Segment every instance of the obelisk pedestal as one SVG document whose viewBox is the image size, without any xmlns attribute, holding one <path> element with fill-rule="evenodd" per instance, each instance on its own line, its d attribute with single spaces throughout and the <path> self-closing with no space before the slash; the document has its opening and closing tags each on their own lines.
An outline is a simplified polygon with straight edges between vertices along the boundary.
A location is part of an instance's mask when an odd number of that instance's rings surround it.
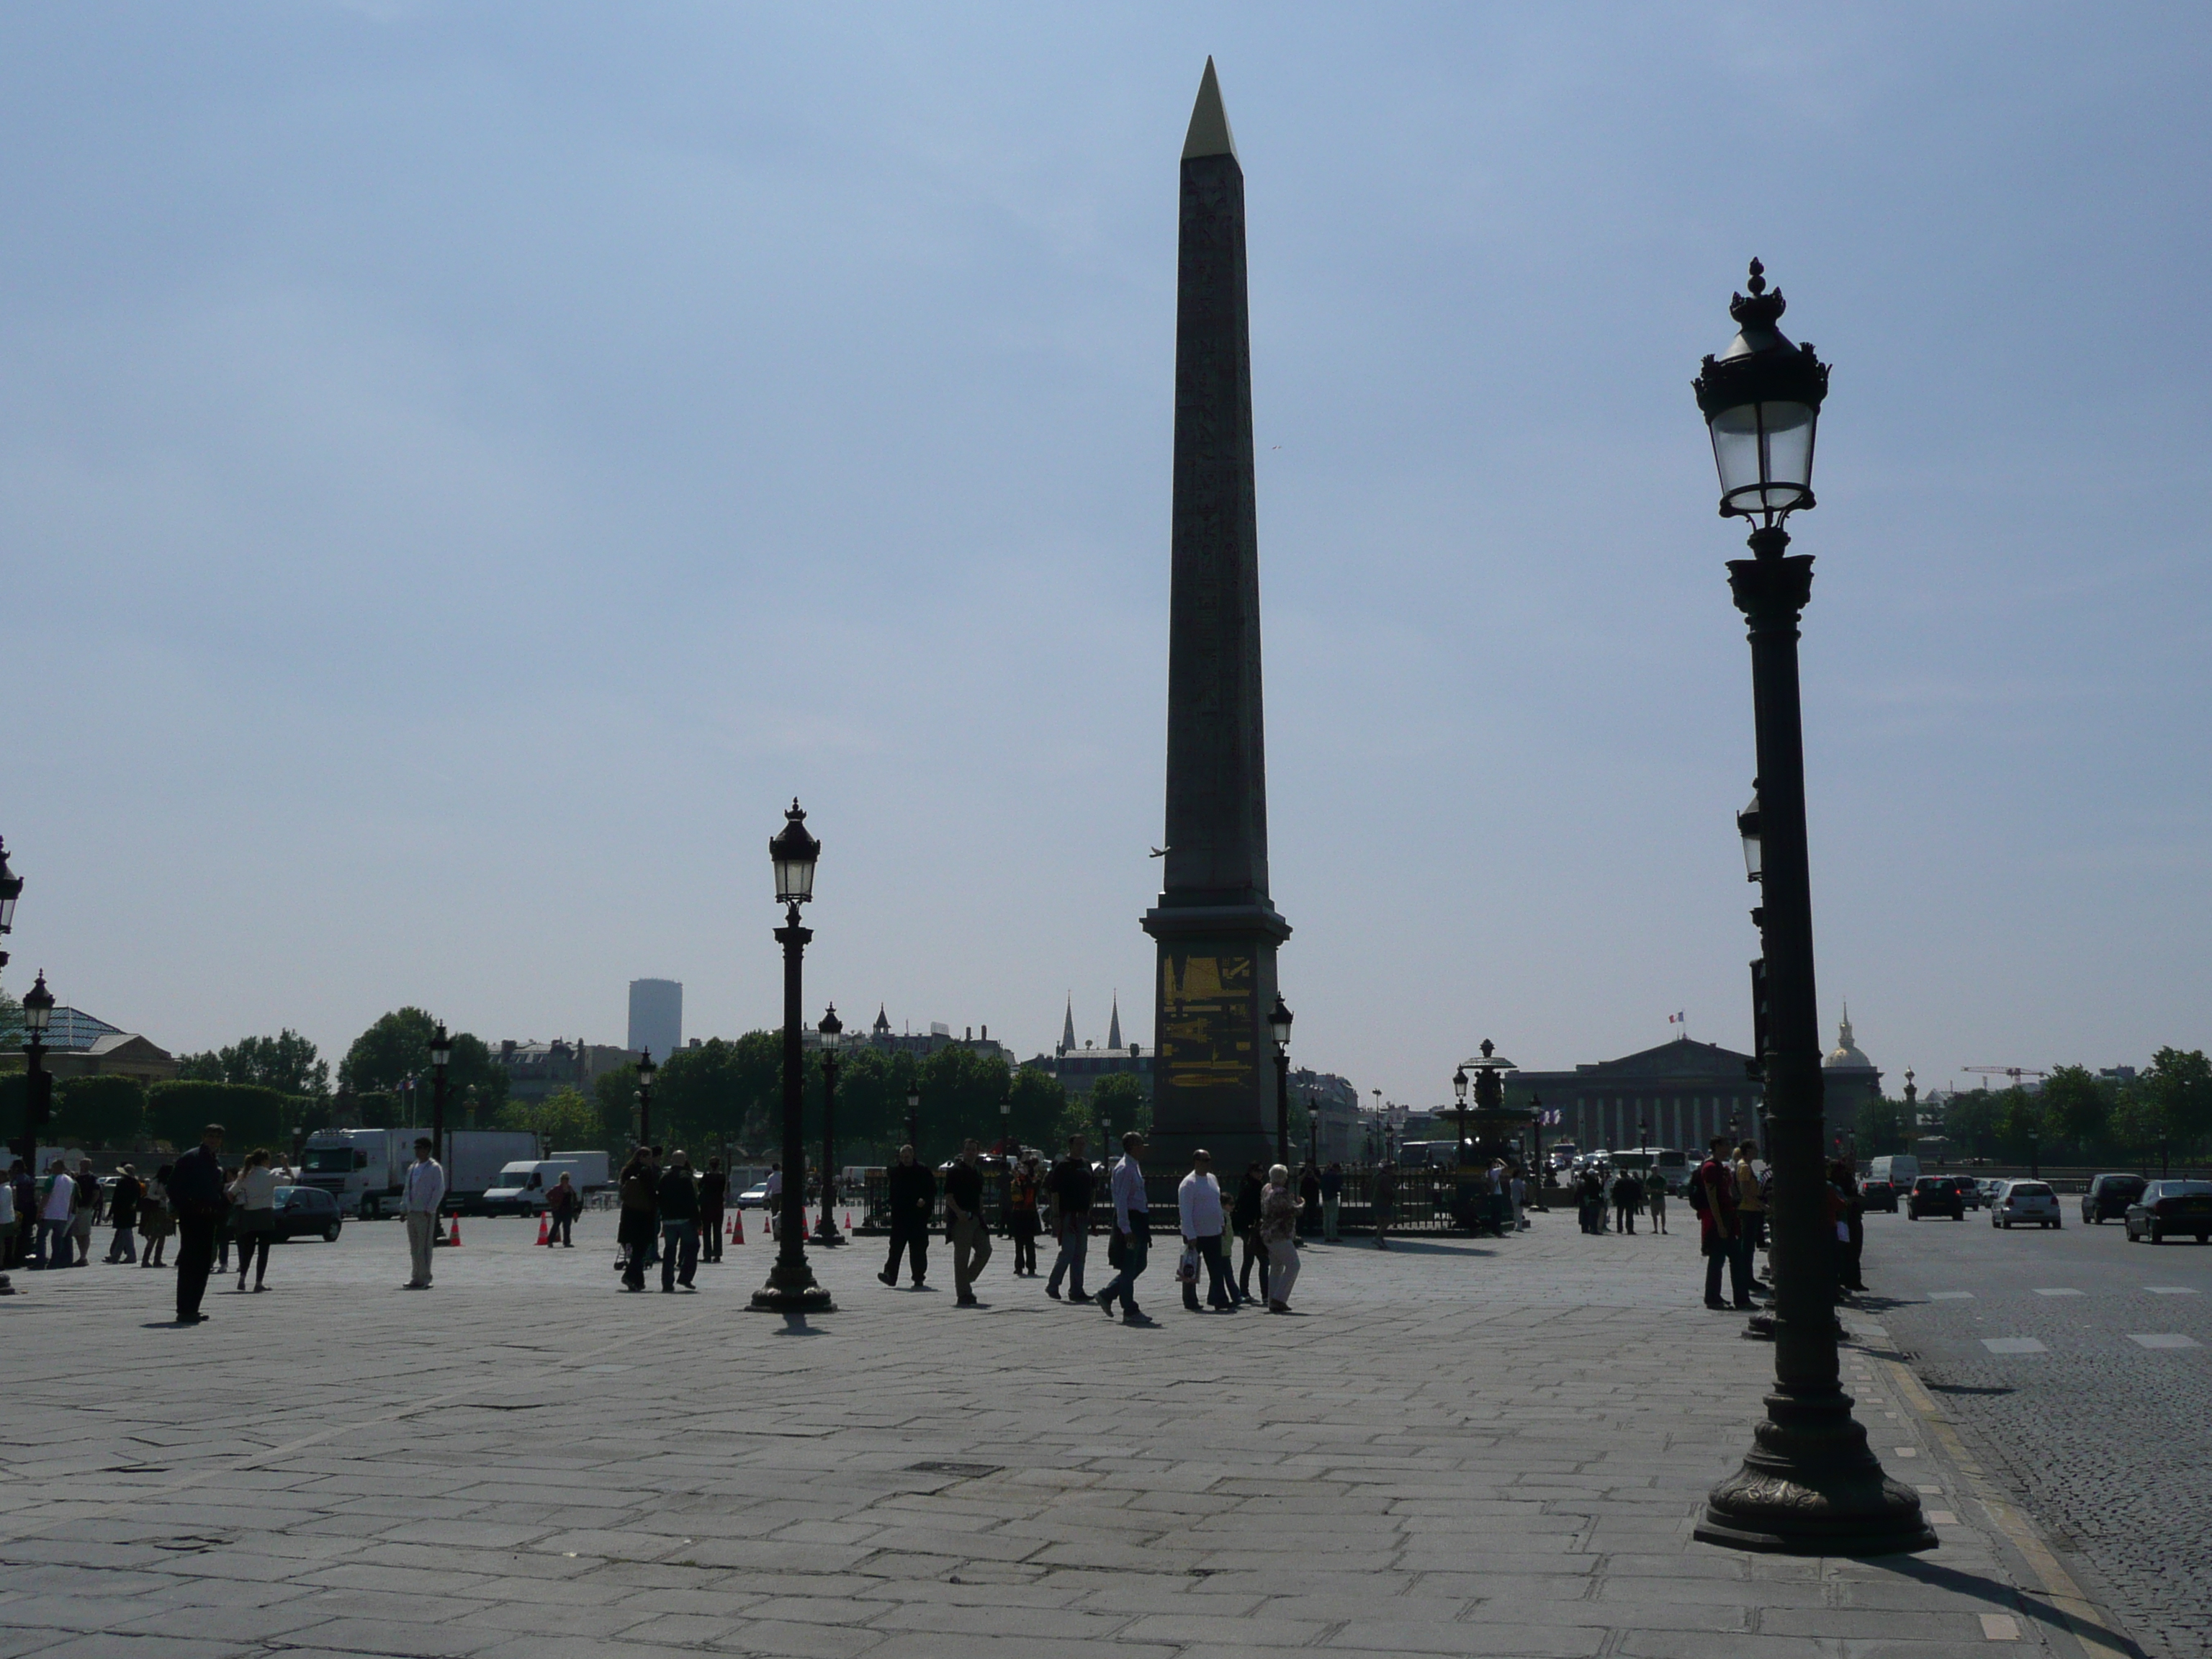
<svg viewBox="0 0 2212 1659">
<path fill-rule="evenodd" d="M 1181 167 L 1165 854 L 1162 893 L 1142 924 L 1158 945 L 1152 1169 L 1183 1168 L 1193 1148 L 1204 1145 L 1227 1180 L 1253 1158 L 1272 1158 L 1275 1066 L 1266 1019 L 1277 995 L 1275 949 L 1291 931 L 1268 896 L 1264 735 L 1243 173 L 1209 58 L 1188 132 Z"/>
</svg>

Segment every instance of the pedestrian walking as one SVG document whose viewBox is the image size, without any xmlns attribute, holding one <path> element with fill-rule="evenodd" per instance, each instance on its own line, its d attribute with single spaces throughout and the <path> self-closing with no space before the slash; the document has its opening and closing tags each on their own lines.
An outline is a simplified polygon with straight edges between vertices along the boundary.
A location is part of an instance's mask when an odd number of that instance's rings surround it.
<svg viewBox="0 0 2212 1659">
<path fill-rule="evenodd" d="M 1266 1249 L 1260 1234 L 1261 1198 L 1266 1184 L 1266 1168 L 1258 1159 L 1249 1163 L 1231 1209 L 1231 1224 L 1241 1244 L 1239 1270 L 1235 1289 L 1238 1302 L 1249 1304 L 1255 1300 L 1249 1287 L 1256 1264 L 1260 1285 L 1260 1300 L 1267 1299 L 1269 1267 Z"/>
<path fill-rule="evenodd" d="M 1291 1192 L 1289 1170 L 1279 1163 L 1269 1170 L 1269 1183 L 1262 1193 L 1261 1230 L 1270 1254 L 1269 1313 L 1289 1313 L 1288 1297 L 1301 1270 L 1295 1231 L 1305 1201 Z"/>
<path fill-rule="evenodd" d="M 661 1291 L 672 1294 L 678 1283 L 687 1291 L 694 1290 L 697 1262 L 700 1201 L 697 1182 L 686 1152 L 679 1148 L 672 1153 L 667 1170 L 661 1175 L 657 1186 L 657 1206 L 661 1255 Z"/>
<path fill-rule="evenodd" d="M 1508 1183 L 1508 1194 L 1510 1201 L 1512 1226 L 1516 1231 L 1527 1230 L 1530 1224 L 1526 1213 L 1527 1181 L 1523 1169 L 1517 1164 L 1510 1168 Z"/>
<path fill-rule="evenodd" d="M 1230 1291 L 1227 1265 L 1223 1249 L 1223 1237 L 1227 1219 L 1220 1188 L 1212 1171 L 1211 1153 L 1203 1148 L 1194 1151 L 1192 1169 L 1177 1186 L 1181 1231 L 1186 1251 L 1195 1252 L 1196 1261 L 1189 1265 L 1202 1268 L 1207 1279 L 1206 1304 L 1216 1311 L 1232 1311 L 1237 1304 Z M 1196 1272 L 1182 1281 L 1182 1300 L 1187 1311 L 1199 1311 Z"/>
<path fill-rule="evenodd" d="M 1618 1231 L 1626 1237 L 1635 1233 L 1635 1219 L 1643 1200 L 1642 1180 L 1632 1171 L 1624 1168 L 1617 1175 L 1613 1183 L 1612 1196 Z"/>
<path fill-rule="evenodd" d="M 25 1158 L 16 1157 L 11 1164 L 6 1184 L 9 1195 L 11 1225 L 0 1231 L 0 1269 L 15 1267 L 23 1263 L 29 1255 L 31 1240 L 34 1235 L 38 1199 L 37 1182 Z"/>
<path fill-rule="evenodd" d="M 1147 1267 L 1150 1239 L 1148 1199 L 1140 1162 L 1145 1146 L 1141 1135 L 1133 1129 L 1122 1136 L 1123 1157 L 1114 1165 L 1109 1183 L 1115 1231 L 1109 1249 L 1109 1261 L 1116 1271 L 1094 1297 L 1109 1318 L 1113 1316 L 1115 1301 L 1120 1300 L 1125 1324 L 1152 1323 L 1134 1299 L 1134 1284 Z"/>
<path fill-rule="evenodd" d="M 20 1231 L 15 1182 L 12 1167 L 6 1178 L 0 1180 L 0 1276 L 14 1267 L 15 1244 Z M 0 1287 L 7 1284 L 4 1277 L 0 1277 Z"/>
<path fill-rule="evenodd" d="M 1577 1180 L 1578 1210 L 1581 1230 L 1587 1234 L 1595 1235 L 1603 1232 L 1604 1193 L 1603 1180 L 1595 1165 L 1585 1167 Z"/>
<path fill-rule="evenodd" d="M 1395 1216 L 1398 1172 L 1393 1160 L 1387 1158 L 1377 1167 L 1374 1177 L 1372 1191 L 1376 1249 L 1387 1249 L 1387 1235 Z"/>
<path fill-rule="evenodd" d="M 659 1204 L 658 1175 L 648 1147 L 638 1146 L 623 1170 L 618 1186 L 620 1209 L 617 1243 L 622 1255 L 623 1288 L 627 1291 L 641 1292 L 644 1289 L 644 1274 L 655 1241 Z"/>
<path fill-rule="evenodd" d="M 1747 1270 L 1756 1269 L 1757 1253 L 1765 1247 L 1766 1209 L 1765 1186 L 1757 1170 L 1757 1148 L 1755 1143 L 1747 1139 L 1736 1146 L 1732 1168 L 1735 1182 Z"/>
<path fill-rule="evenodd" d="M 1037 1277 L 1037 1238 L 1041 1231 L 1039 1212 L 1040 1174 L 1035 1152 L 1025 1152 L 1010 1174 L 1006 1196 L 1009 1235 L 1014 1245 L 1013 1275 Z"/>
<path fill-rule="evenodd" d="M 763 1208 L 768 1218 L 769 1235 L 771 1241 L 780 1241 L 782 1216 L 781 1198 L 784 1182 L 781 1164 L 772 1164 L 769 1174 L 763 1183 Z"/>
<path fill-rule="evenodd" d="M 1301 1206 L 1298 1231 L 1301 1235 L 1310 1237 L 1319 1231 L 1322 1211 L 1322 1188 L 1319 1170 L 1310 1158 L 1301 1167 L 1298 1187 Z"/>
<path fill-rule="evenodd" d="M 713 1157 L 699 1182 L 700 1212 L 698 1224 L 701 1261 L 717 1264 L 722 1258 L 724 1230 L 728 1181 L 720 1157 Z"/>
<path fill-rule="evenodd" d="M 1665 1178 L 1662 1172 L 1656 1167 L 1647 1174 L 1644 1184 L 1644 1202 L 1655 1234 L 1663 1235 L 1667 1233 L 1666 1219 L 1668 1193 Z"/>
<path fill-rule="evenodd" d="M 1724 1263 L 1729 1270 L 1735 1310 L 1750 1311 L 1757 1306 L 1751 1297 L 1747 1271 L 1738 1243 L 1742 1232 L 1738 1220 L 1734 1176 L 1728 1164 L 1729 1143 L 1726 1136 L 1716 1136 L 1710 1142 L 1709 1156 L 1692 1176 L 1692 1202 L 1700 1216 L 1701 1250 L 1705 1259 L 1705 1304 L 1708 1308 L 1726 1311 L 1731 1304 L 1722 1299 L 1721 1278 Z"/>
<path fill-rule="evenodd" d="M 101 1213 L 102 1198 L 97 1178 L 89 1159 L 81 1159 L 76 1171 L 70 1225 L 71 1252 L 66 1265 L 88 1267 L 94 1228 Z"/>
<path fill-rule="evenodd" d="M 1083 1304 L 1091 1299 L 1083 1287 L 1096 1176 L 1087 1156 L 1087 1139 L 1079 1133 L 1068 1138 L 1066 1156 L 1054 1164 L 1046 1176 L 1046 1188 L 1053 1198 L 1058 1252 L 1046 1289 L 1048 1296 L 1059 1300 L 1064 1275 L 1068 1281 L 1068 1301 Z"/>
<path fill-rule="evenodd" d="M 1345 1177 L 1341 1164 L 1333 1160 L 1322 1171 L 1319 1179 L 1323 1242 L 1333 1244 L 1339 1242 L 1339 1222 L 1341 1197 Z"/>
<path fill-rule="evenodd" d="M 168 1186 L 173 1174 L 173 1164 L 161 1164 L 147 1184 L 140 1201 L 138 1231 L 143 1245 L 138 1262 L 141 1267 L 163 1267 L 167 1239 L 176 1231 Z"/>
<path fill-rule="evenodd" d="M 415 1139 L 416 1161 L 406 1169 L 403 1190 L 403 1216 L 410 1261 L 410 1277 L 403 1288 L 426 1290 L 433 1287 L 433 1254 L 437 1239 L 440 1212 L 447 1189 L 446 1173 L 435 1157 L 432 1139 L 427 1135 Z"/>
<path fill-rule="evenodd" d="M 550 1223 L 545 1243 L 550 1247 L 557 1244 L 563 1248 L 573 1248 L 573 1224 L 581 1208 L 581 1195 L 574 1186 L 570 1174 L 564 1171 L 547 1196 L 547 1214 Z"/>
<path fill-rule="evenodd" d="M 238 1291 L 246 1292 L 248 1268 L 256 1268 L 253 1291 L 264 1291 L 270 1245 L 275 1231 L 274 1194 L 278 1182 L 270 1166 L 272 1156 L 266 1148 L 257 1148 L 248 1156 L 240 1175 L 228 1190 L 234 1207 L 239 1242 Z"/>
<path fill-rule="evenodd" d="M 135 1264 L 137 1259 L 136 1233 L 144 1188 L 131 1164 L 125 1163 L 119 1166 L 117 1181 L 109 1196 L 108 1214 L 113 1231 L 110 1249 L 105 1259 L 106 1262 Z"/>
<path fill-rule="evenodd" d="M 176 1323 L 193 1326 L 210 1318 L 200 1309 L 214 1259 L 216 1231 L 227 1222 L 228 1206 L 219 1153 L 225 1130 L 220 1123 L 204 1126 L 199 1146 L 177 1159 L 166 1182 L 179 1237 L 176 1267 Z"/>
<path fill-rule="evenodd" d="M 902 1254 L 906 1255 L 912 1287 L 921 1290 L 926 1282 L 929 1233 L 937 1194 L 935 1174 L 918 1160 L 914 1146 L 908 1144 L 899 1146 L 895 1164 L 886 1174 L 886 1196 L 890 1237 L 890 1256 L 878 1278 L 885 1285 L 896 1287 Z"/>
<path fill-rule="evenodd" d="M 992 1255 L 992 1243 L 981 1214 L 984 1176 L 979 1164 L 980 1142 L 973 1138 L 965 1142 L 961 1154 L 945 1175 L 945 1207 L 948 1241 L 952 1251 L 957 1307 L 977 1306 L 972 1285 Z"/>
<path fill-rule="evenodd" d="M 1835 1194 L 1834 1216 L 1838 1224 L 1837 1247 L 1839 1283 L 1844 1291 L 1864 1291 L 1869 1288 L 1863 1281 L 1861 1265 L 1863 1245 L 1863 1201 L 1850 1159 L 1838 1158 L 1831 1164 L 1830 1179 Z"/>
<path fill-rule="evenodd" d="M 39 1202 L 37 1234 L 31 1266 L 33 1271 L 69 1267 L 73 1249 L 70 1236 L 75 1212 L 76 1180 L 68 1173 L 65 1159 L 52 1159 Z"/>
</svg>

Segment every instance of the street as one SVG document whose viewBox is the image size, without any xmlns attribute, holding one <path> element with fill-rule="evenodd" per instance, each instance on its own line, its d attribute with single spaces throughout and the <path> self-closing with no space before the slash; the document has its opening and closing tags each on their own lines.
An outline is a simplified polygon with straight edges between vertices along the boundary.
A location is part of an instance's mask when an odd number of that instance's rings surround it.
<svg viewBox="0 0 2212 1659">
<path fill-rule="evenodd" d="M 1963 1224 L 1877 1214 L 1867 1217 L 1869 1303 L 1953 1421 L 2026 1497 L 2045 1529 L 2081 1551 L 2135 1635 L 2154 1654 L 2199 1654 L 2212 1647 L 2212 1249 L 2191 1242 L 2130 1245 L 2118 1222 L 2083 1225 L 2077 1197 L 2065 1197 L 2063 1229 L 1991 1230 L 1985 1212 L 1969 1211 Z"/>
</svg>

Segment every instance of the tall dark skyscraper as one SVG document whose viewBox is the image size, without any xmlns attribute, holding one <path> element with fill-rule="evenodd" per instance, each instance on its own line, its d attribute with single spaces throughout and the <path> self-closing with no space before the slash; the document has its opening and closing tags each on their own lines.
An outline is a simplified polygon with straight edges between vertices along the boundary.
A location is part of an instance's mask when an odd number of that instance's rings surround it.
<svg viewBox="0 0 2212 1659">
<path fill-rule="evenodd" d="M 1212 60 L 1208 59 L 1182 152 L 1181 176 L 1164 872 L 1160 897 L 1142 924 L 1158 943 L 1154 1164 L 1170 1169 L 1202 1144 L 1230 1176 L 1273 1151 L 1275 1075 L 1266 1018 L 1276 994 L 1276 948 L 1291 931 L 1269 897 L 1243 179 Z"/>
</svg>

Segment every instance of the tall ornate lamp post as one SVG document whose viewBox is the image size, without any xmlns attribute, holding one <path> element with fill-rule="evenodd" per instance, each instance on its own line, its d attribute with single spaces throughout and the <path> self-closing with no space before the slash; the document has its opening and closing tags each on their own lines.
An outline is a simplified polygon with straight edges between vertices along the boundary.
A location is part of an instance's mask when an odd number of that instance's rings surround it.
<svg viewBox="0 0 2212 1659">
<path fill-rule="evenodd" d="M 31 990 L 21 1000 L 27 1074 L 23 1136 L 19 1154 L 28 1165 L 35 1165 L 39 1132 L 52 1120 L 52 1077 L 45 1069 L 45 1034 L 49 1028 L 55 1000 L 46 987 L 41 969 Z"/>
<path fill-rule="evenodd" d="M 1292 1013 L 1279 993 L 1269 1016 L 1269 1026 L 1274 1046 L 1278 1085 L 1277 1095 L 1277 1162 L 1287 1167 L 1290 1162 L 1290 1150 L 1287 1081 L 1289 1067 L 1288 1047 L 1293 1019 Z"/>
<path fill-rule="evenodd" d="M 1814 504 L 1810 483 L 1817 421 L 1830 374 L 1809 345 L 1794 346 L 1776 327 L 1785 304 L 1753 260 L 1747 288 L 1729 307 L 1740 332 L 1721 356 L 1705 358 L 1694 390 L 1711 434 L 1721 487 L 1720 513 L 1751 520 L 1750 557 L 1729 563 L 1732 595 L 1748 621 L 1759 779 L 1758 839 L 1769 1021 L 1764 1058 L 1772 1201 L 1776 1386 L 1741 1468 L 1712 1490 L 1695 1529 L 1698 1539 L 1739 1547 L 1809 1554 L 1878 1553 L 1934 1547 L 1937 1541 L 1911 1489 L 1886 1476 L 1841 1386 L 1832 1299 L 1834 1237 L 1828 1222 L 1822 1164 L 1823 1105 L 1808 857 L 1797 648 L 1799 617 L 1810 596 L 1812 558 L 1787 556 L 1786 515 Z"/>
<path fill-rule="evenodd" d="M 23 878 L 11 871 L 9 866 L 3 839 L 0 839 L 0 938 L 12 933 L 13 915 L 23 886 Z M 4 968 L 9 959 L 6 951 L 0 949 L 0 968 Z"/>
<path fill-rule="evenodd" d="M 824 1109 L 823 1133 L 822 1215 L 815 1236 L 817 1243 L 828 1247 L 842 1245 L 847 1242 L 834 1219 L 835 1176 L 834 1113 L 839 1051 L 843 1027 L 832 1003 L 817 1027 L 818 1044 L 823 1060 Z"/>
<path fill-rule="evenodd" d="M 765 1285 L 753 1294 L 750 1304 L 756 1310 L 796 1313 L 831 1311 L 834 1307 L 829 1291 L 817 1283 L 805 1257 L 805 1150 L 803 1133 L 802 958 L 812 932 L 801 925 L 799 906 L 811 901 L 820 842 L 805 830 L 805 814 L 794 799 L 783 830 L 769 842 L 777 901 L 787 905 L 786 924 L 774 933 L 784 951 L 782 1212 L 778 1253 Z"/>
<path fill-rule="evenodd" d="M 636 1064 L 638 1115 L 638 1145 L 651 1146 L 650 1125 L 653 1090 L 658 1067 L 653 1059 L 650 1048 L 641 1049 L 640 1059 Z"/>
<path fill-rule="evenodd" d="M 1468 1139 L 1467 1103 L 1469 1079 L 1462 1064 L 1455 1069 L 1452 1080 L 1455 1105 L 1456 1138 L 1453 1165 L 1455 1171 L 1465 1159 Z"/>
<path fill-rule="evenodd" d="M 436 1154 L 445 1164 L 449 1188 L 453 1179 L 453 1160 L 447 1139 L 445 1119 L 447 1067 L 451 1058 L 451 1044 L 447 1028 L 442 1021 L 437 1024 L 431 1040 L 429 1052 L 433 1070 L 433 1140 Z"/>
</svg>

